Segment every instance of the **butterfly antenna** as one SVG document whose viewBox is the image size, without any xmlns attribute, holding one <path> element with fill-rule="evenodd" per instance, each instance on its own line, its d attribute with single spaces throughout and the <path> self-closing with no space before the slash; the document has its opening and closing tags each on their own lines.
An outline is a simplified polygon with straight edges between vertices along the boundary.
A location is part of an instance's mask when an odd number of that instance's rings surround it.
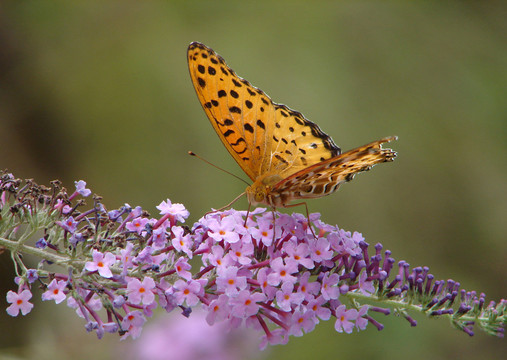
<svg viewBox="0 0 507 360">
<path fill-rule="evenodd" d="M 210 162 L 198 155 L 191 151 L 187 151 L 190 156 L 194 156 L 217 169 L 222 171 L 238 179 L 243 182 L 249 186 L 251 185 L 243 179 L 236 175 L 226 170 L 221 168 L 214 164 Z"/>
</svg>

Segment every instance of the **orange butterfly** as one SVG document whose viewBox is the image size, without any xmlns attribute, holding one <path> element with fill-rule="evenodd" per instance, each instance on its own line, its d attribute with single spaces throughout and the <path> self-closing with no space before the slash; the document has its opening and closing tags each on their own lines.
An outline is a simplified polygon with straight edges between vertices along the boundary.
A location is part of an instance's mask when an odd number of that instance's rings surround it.
<svg viewBox="0 0 507 360">
<path fill-rule="evenodd" d="M 322 197 L 330 194 L 338 189 L 339 185 L 352 179 L 356 173 L 368 170 L 375 164 L 394 160 L 397 153 L 390 149 L 382 149 L 382 143 L 397 139 L 394 135 L 368 144 L 341 154 L 340 148 L 314 123 L 305 118 L 302 114 L 283 105 L 275 103 L 261 90 L 253 86 L 246 80 L 236 75 L 232 69 L 227 66 L 223 58 L 201 43 L 193 42 L 188 46 L 188 62 L 191 78 L 198 97 L 212 125 L 229 152 L 254 183 L 245 189 L 250 205 L 264 204 L 273 208 L 295 206 L 300 204 L 289 204 L 292 200 Z"/>
</svg>

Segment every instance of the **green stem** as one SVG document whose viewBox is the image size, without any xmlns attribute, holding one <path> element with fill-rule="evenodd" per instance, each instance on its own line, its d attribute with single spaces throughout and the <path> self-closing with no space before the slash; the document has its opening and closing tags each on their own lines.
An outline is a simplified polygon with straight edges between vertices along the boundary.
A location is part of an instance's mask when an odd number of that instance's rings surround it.
<svg viewBox="0 0 507 360">
<path fill-rule="evenodd" d="M 4 247 L 11 251 L 13 254 L 18 252 L 35 256 L 52 262 L 57 265 L 64 266 L 72 265 L 78 268 L 84 268 L 86 261 L 75 260 L 57 255 L 37 248 L 21 244 L 17 241 L 10 240 L 0 237 L 0 247 Z M 111 267 L 111 271 L 116 274 L 121 274 L 122 269 L 115 266 Z M 129 270 L 128 273 L 129 276 L 133 276 L 134 272 L 140 270 Z M 139 277 L 140 273 L 135 275 Z"/>
<path fill-rule="evenodd" d="M 65 257 L 50 253 L 40 249 L 22 244 L 17 241 L 10 240 L 0 237 L 0 245 L 6 248 L 12 252 L 20 252 L 38 257 L 54 263 L 60 265 L 64 265 L 68 264 L 71 260 Z M 77 264 L 85 265 L 83 261 L 73 261 Z"/>
<path fill-rule="evenodd" d="M 418 312 L 424 314 L 428 314 L 428 310 L 423 310 L 421 306 L 407 303 L 403 301 L 397 300 L 392 300 L 378 297 L 374 295 L 365 295 L 359 292 L 349 292 L 341 296 L 351 299 L 377 303 L 401 310 L 409 310 Z M 442 314 L 437 317 L 445 317 L 452 321 L 452 320 L 469 321 L 487 321 L 490 319 L 481 317 L 469 316 L 465 315 L 455 318 L 453 314 Z"/>
</svg>

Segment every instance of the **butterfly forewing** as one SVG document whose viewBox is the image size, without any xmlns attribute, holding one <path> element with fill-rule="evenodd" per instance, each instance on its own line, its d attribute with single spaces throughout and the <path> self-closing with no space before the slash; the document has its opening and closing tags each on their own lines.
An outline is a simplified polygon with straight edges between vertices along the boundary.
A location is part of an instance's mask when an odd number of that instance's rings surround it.
<svg viewBox="0 0 507 360">
<path fill-rule="evenodd" d="M 191 77 L 199 99 L 211 123 L 227 149 L 249 177 L 254 180 L 267 173 L 273 173 L 285 178 L 313 164 L 332 158 L 339 154 L 340 150 L 328 135 L 322 132 L 318 126 L 304 117 L 301 113 L 294 111 L 283 105 L 274 103 L 265 93 L 237 75 L 226 64 L 224 60 L 211 49 L 202 44 L 193 42 L 188 49 L 188 60 Z"/>
<path fill-rule="evenodd" d="M 302 114 L 289 108 L 284 105 L 274 104 L 275 112 L 275 120 L 273 132 L 273 144 L 272 157 L 275 157 L 283 165 L 275 167 L 279 175 L 283 178 L 287 177 L 313 164 L 332 158 L 340 153 L 340 149 L 329 136 L 322 132 L 322 130 L 314 123 L 305 118 Z M 271 170 L 271 167 L 267 167 L 266 172 Z"/>
<path fill-rule="evenodd" d="M 225 64 L 224 60 L 210 49 L 199 43 L 191 43 L 188 49 L 188 61 L 191 78 L 198 97 L 211 123 L 227 149 L 249 177 L 253 180 L 257 177 L 252 162 L 256 160 L 252 153 L 252 147 L 259 146 L 265 137 L 260 129 L 256 129 L 255 134 L 245 130 L 245 125 L 243 121 L 243 107 L 240 103 L 239 96 L 235 88 L 240 87 L 235 85 L 232 80 L 238 79 Z M 246 128 L 249 129 L 250 123 Z"/>
</svg>

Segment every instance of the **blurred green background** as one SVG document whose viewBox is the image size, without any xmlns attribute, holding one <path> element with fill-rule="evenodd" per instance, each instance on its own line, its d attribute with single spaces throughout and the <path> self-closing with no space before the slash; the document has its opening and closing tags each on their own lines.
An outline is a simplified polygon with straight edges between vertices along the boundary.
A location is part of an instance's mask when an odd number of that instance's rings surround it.
<svg viewBox="0 0 507 360">
<path fill-rule="evenodd" d="M 383 242 L 397 260 L 405 259 L 412 265 L 428 265 L 437 278 L 454 278 L 466 289 L 487 293 L 489 300 L 506 297 L 507 211 L 507 6 L 501 2 L 391 2 L 359 1 L 350 2 L 192 1 L 158 2 L 116 1 L 99 2 L 1 1 L 0 6 L 0 168 L 7 168 L 19 178 L 33 178 L 42 185 L 57 177 L 70 189 L 75 180 L 84 179 L 95 193 L 102 195 L 109 210 L 125 203 L 140 205 L 155 216 L 155 206 L 167 198 L 185 204 L 191 213 L 190 224 L 211 208 L 223 206 L 244 190 L 244 184 L 186 155 L 190 149 L 221 167 L 243 175 L 214 132 L 198 102 L 187 71 L 186 48 L 191 41 L 200 41 L 215 49 L 237 73 L 268 93 L 273 99 L 304 113 L 346 150 L 389 135 L 399 135 L 399 140 L 391 145 L 400 153 L 396 162 L 382 165 L 341 188 L 337 194 L 308 202 L 310 212 L 321 212 L 323 220 L 349 230 L 362 232 L 369 243 Z M 379 333 L 371 325 L 367 331 L 346 336 L 333 331 L 333 323 L 321 324 L 314 332 L 263 354 L 273 359 L 339 358 L 496 359 L 505 358 L 505 341 L 478 332 L 473 338 L 451 328 L 447 322 L 416 317 L 420 324 L 414 329 L 402 318 L 376 316 L 387 327 Z M 115 358 L 115 351 L 126 344 L 111 335 L 100 341 L 83 330 L 84 322 L 64 305 L 38 304 L 27 317 L 12 319 L 5 313 L 7 289 L 14 289 L 11 260 L 6 252 L 0 256 L 1 281 L 0 314 L 0 358 L 9 354 L 21 358 L 54 359 Z M 246 209 L 245 199 L 235 207 Z"/>
</svg>

